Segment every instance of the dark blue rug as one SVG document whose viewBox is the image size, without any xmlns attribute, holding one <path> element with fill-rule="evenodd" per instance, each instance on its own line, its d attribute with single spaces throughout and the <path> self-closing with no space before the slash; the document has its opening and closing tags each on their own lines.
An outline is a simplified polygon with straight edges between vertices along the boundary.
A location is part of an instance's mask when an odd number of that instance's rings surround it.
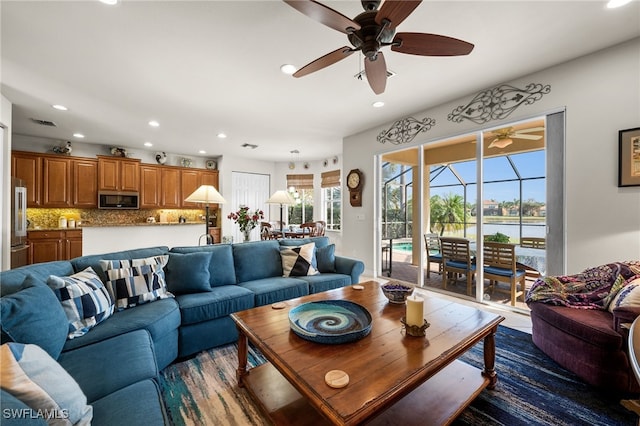
<svg viewBox="0 0 640 426">
<path fill-rule="evenodd" d="M 535 347 L 529 334 L 500 326 L 496 338 L 496 369 L 498 373 L 498 384 L 494 390 L 484 390 L 464 412 L 455 420 L 454 425 L 503 425 L 507 426 L 526 425 L 636 425 L 637 416 L 620 405 L 620 397 L 596 390 L 562 368 Z M 239 389 L 236 384 L 235 373 L 237 366 L 237 348 L 235 344 L 203 352 L 192 359 L 171 365 L 160 373 L 160 382 L 164 398 L 171 421 L 176 425 L 263 425 L 268 423 L 243 389 Z M 482 343 L 460 358 L 466 362 L 479 368 L 484 366 Z M 249 365 L 258 365 L 266 361 L 260 353 L 252 349 L 249 355 Z"/>
</svg>

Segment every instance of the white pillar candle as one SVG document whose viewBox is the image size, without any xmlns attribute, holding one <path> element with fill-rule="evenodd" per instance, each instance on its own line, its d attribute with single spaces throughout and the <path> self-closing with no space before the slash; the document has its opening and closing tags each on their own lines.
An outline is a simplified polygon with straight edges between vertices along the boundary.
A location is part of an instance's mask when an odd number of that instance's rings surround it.
<svg viewBox="0 0 640 426">
<path fill-rule="evenodd" d="M 409 325 L 414 325 L 419 327 L 423 325 L 423 306 L 424 302 L 422 298 L 419 298 L 414 295 L 407 297 L 406 306 L 406 323 Z"/>
</svg>

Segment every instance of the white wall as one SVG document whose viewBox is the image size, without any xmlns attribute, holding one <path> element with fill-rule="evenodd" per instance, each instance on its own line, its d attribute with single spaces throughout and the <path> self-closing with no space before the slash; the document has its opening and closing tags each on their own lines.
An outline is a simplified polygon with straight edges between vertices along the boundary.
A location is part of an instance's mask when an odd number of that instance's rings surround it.
<svg viewBox="0 0 640 426">
<path fill-rule="evenodd" d="M 631 41 L 527 76 L 507 83 L 517 87 L 523 87 L 530 83 L 550 84 L 552 91 L 534 104 L 521 107 L 505 120 L 486 123 L 482 127 L 496 126 L 502 123 L 522 120 L 555 111 L 566 109 L 566 165 L 565 169 L 566 195 L 566 273 L 577 273 L 585 268 L 613 261 L 640 259 L 640 187 L 617 188 L 618 130 L 640 126 L 640 37 Z M 364 173 L 366 178 L 362 208 L 345 207 L 343 214 L 343 254 L 363 259 L 366 266 L 365 274 L 372 275 L 379 260 L 374 254 L 376 225 L 374 210 L 376 194 L 374 156 L 380 153 L 397 150 L 398 146 L 382 145 L 376 141 L 376 136 L 393 123 L 388 123 L 345 139 L 343 145 L 343 171 L 359 167 Z M 480 129 L 472 122 L 454 123 L 447 120 L 447 116 L 455 107 L 466 104 L 476 93 L 434 108 L 409 115 L 419 119 L 430 117 L 436 119 L 436 125 L 404 148 L 442 139 Z M 357 219 L 357 215 L 364 215 L 364 220 Z"/>
<path fill-rule="evenodd" d="M 12 112 L 12 104 L 5 97 L 0 95 L 0 131 L 3 132 L 2 142 L 2 146 L 0 150 L 0 186 L 2 197 L 0 215 L 0 221 L 2 225 L 2 234 L 0 242 L 0 270 L 10 269 L 11 220 L 11 199 L 12 195 L 11 190 L 11 154 L 12 138 L 11 134 Z"/>
</svg>

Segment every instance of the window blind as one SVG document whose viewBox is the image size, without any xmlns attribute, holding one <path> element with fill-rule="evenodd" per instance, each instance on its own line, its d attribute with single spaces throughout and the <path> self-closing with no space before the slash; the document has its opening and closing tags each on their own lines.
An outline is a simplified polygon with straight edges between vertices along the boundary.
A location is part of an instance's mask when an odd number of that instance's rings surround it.
<svg viewBox="0 0 640 426">
<path fill-rule="evenodd" d="M 303 189 L 313 189 L 313 174 L 295 174 L 291 175 L 286 175 L 287 181 L 287 187 L 293 186 L 296 190 Z"/>
<path fill-rule="evenodd" d="M 340 170 L 334 170 L 330 171 L 321 173 L 321 188 L 338 187 L 340 186 Z"/>
</svg>

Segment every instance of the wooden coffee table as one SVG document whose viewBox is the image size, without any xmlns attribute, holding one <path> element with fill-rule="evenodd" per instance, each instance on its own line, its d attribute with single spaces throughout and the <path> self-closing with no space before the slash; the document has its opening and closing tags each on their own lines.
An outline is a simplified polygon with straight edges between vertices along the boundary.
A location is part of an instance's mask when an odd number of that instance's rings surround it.
<svg viewBox="0 0 640 426">
<path fill-rule="evenodd" d="M 405 306 L 388 303 L 376 281 L 361 283 L 365 290 L 357 290 L 350 286 L 286 301 L 286 308 L 280 310 L 265 306 L 238 312 L 231 315 L 239 331 L 237 378 L 240 386 L 244 386 L 276 425 L 312 425 L 327 424 L 350 425 L 366 422 L 370 424 L 437 425 L 451 423 L 485 387 L 493 388 L 497 380 L 495 369 L 495 335 L 498 325 L 504 317 L 434 297 L 425 296 L 424 307 L 425 317 L 431 325 L 426 331 L 426 337 L 405 336 L 400 320 L 405 314 Z M 306 302 L 337 299 L 349 300 L 367 308 L 373 318 L 371 334 L 358 341 L 340 345 L 318 344 L 302 339 L 290 331 L 288 313 L 291 308 Z M 456 359 L 484 338 L 484 367 L 482 371 Z M 350 378 L 349 385 L 340 389 L 329 388 L 324 379 L 326 372 L 337 369 L 346 372 Z M 249 341 L 270 361 L 248 371 L 247 355 Z"/>
</svg>

